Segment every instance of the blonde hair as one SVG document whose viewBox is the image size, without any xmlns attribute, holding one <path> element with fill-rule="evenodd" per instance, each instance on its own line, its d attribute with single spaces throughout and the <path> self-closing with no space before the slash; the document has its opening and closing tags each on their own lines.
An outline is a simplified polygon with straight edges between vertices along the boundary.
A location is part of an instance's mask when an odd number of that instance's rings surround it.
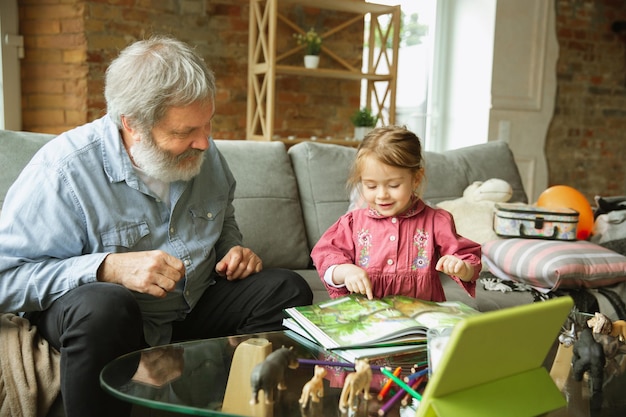
<svg viewBox="0 0 626 417">
<path fill-rule="evenodd" d="M 397 126 L 377 127 L 367 134 L 358 148 L 355 160 L 352 166 L 350 174 L 348 178 L 348 186 L 352 188 L 360 184 L 364 162 L 367 157 L 374 157 L 379 161 L 387 165 L 400 168 L 407 169 L 414 175 L 421 175 L 420 182 L 420 186 L 414 191 L 417 196 L 423 188 L 424 178 L 424 161 L 422 155 L 422 150 L 420 139 L 412 132 L 405 127 Z"/>
</svg>

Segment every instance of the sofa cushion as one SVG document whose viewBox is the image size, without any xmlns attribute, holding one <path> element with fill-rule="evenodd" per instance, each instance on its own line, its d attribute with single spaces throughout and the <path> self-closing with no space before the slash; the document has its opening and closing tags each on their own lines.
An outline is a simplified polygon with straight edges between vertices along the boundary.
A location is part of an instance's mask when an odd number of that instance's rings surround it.
<svg viewBox="0 0 626 417">
<path fill-rule="evenodd" d="M 2 207 L 7 191 L 35 153 L 47 142 L 54 137 L 54 135 L 37 133 L 8 131 L 6 130 L 0 130 L 0 149 L 3 149 L 0 153 L 0 167 L 2 167 L 2 175 L 0 175 L 0 208 Z"/>
<path fill-rule="evenodd" d="M 515 238 L 487 242 L 483 246 L 483 253 L 485 262 L 493 274 L 503 279 L 507 279 L 550 290 L 554 290 L 558 288 L 578 288 L 582 287 L 593 288 L 602 287 L 620 282 L 626 281 L 626 257 L 603 247 L 587 241 L 559 241 Z"/>
<path fill-rule="evenodd" d="M 515 202 L 528 202 L 519 171 L 511 151 L 506 142 L 494 141 L 463 148 L 447 151 L 445 153 L 425 152 L 424 156 L 426 164 L 426 187 L 423 198 L 433 204 L 462 197 L 465 189 L 475 181 L 485 181 L 492 178 L 499 178 L 509 183 L 514 191 L 510 201 Z"/>
<path fill-rule="evenodd" d="M 295 269 L 306 269 L 310 264 L 310 260 L 295 177 L 284 145 L 279 142 L 261 142 L 230 140 L 215 140 L 217 146 L 226 159 L 237 182 L 234 204 L 236 218 L 243 236 L 243 243 L 261 257 L 265 268 L 280 267 Z"/>
<path fill-rule="evenodd" d="M 314 142 L 302 142 L 290 148 L 288 152 L 291 159 L 296 177 L 301 201 L 309 247 L 312 248 L 326 230 L 343 214 L 347 211 L 349 204 L 349 192 L 346 185 L 348 174 L 356 153 L 354 148 L 331 144 L 326 144 Z"/>
</svg>

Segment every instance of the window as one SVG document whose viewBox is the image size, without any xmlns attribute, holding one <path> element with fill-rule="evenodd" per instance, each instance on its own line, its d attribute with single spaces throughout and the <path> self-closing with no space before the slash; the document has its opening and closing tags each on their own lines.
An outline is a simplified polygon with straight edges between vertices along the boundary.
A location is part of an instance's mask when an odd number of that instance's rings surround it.
<svg viewBox="0 0 626 417">
<path fill-rule="evenodd" d="M 431 87 L 431 75 L 433 66 L 434 50 L 434 42 L 437 2 L 432 0 L 405 0 L 400 2 L 402 13 L 402 29 L 398 62 L 398 73 L 396 95 L 396 105 L 395 124 L 406 126 L 424 140 L 430 127 L 429 106 L 429 98 Z M 371 2 L 390 5 L 398 4 L 398 0 L 372 0 Z M 368 39 L 367 33 L 364 39 Z M 362 94 L 363 99 L 366 94 Z M 361 105 L 366 106 L 366 102 Z"/>
<path fill-rule="evenodd" d="M 388 4 L 400 4 L 402 12 L 402 32 L 399 52 L 395 124 L 405 125 L 422 139 L 425 150 L 440 151 L 466 146 L 487 141 L 491 95 L 491 81 L 496 0 L 370 0 L 375 3 Z"/>
</svg>

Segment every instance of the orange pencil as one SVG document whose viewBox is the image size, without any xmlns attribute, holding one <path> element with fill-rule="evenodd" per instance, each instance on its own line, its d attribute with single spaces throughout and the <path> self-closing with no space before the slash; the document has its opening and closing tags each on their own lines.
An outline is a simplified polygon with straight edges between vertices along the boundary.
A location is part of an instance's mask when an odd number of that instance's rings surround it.
<svg viewBox="0 0 626 417">
<path fill-rule="evenodd" d="M 384 398 L 390 389 L 393 383 L 393 379 L 389 378 L 388 379 L 383 387 L 380 391 L 377 397 L 379 401 L 384 399 Z M 399 376 L 401 372 L 401 367 L 397 367 L 393 373 L 394 376 Z"/>
</svg>

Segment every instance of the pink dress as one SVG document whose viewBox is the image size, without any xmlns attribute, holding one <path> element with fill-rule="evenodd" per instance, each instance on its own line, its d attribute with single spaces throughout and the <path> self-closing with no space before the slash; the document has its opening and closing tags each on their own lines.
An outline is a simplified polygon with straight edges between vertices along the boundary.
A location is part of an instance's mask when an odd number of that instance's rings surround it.
<svg viewBox="0 0 626 417">
<path fill-rule="evenodd" d="M 392 217 L 383 217 L 376 211 L 368 208 L 353 210 L 344 215 L 325 232 L 313 249 L 311 256 L 319 274 L 332 299 L 349 293 L 345 287 L 334 287 L 327 284 L 323 278 L 326 271 L 330 266 L 349 263 L 357 265 L 366 270 L 371 280 L 374 296 L 378 298 L 388 295 L 398 294 L 410 296 L 424 300 L 445 301 L 445 296 L 438 272 L 435 268 L 438 259 L 445 254 L 454 255 L 474 266 L 474 276 L 471 282 L 466 282 L 457 277 L 451 277 L 468 292 L 469 296 L 475 297 L 475 283 L 481 268 L 481 245 L 458 235 L 451 214 L 445 210 L 429 207 L 421 200 L 417 200 L 405 213 Z"/>
</svg>

